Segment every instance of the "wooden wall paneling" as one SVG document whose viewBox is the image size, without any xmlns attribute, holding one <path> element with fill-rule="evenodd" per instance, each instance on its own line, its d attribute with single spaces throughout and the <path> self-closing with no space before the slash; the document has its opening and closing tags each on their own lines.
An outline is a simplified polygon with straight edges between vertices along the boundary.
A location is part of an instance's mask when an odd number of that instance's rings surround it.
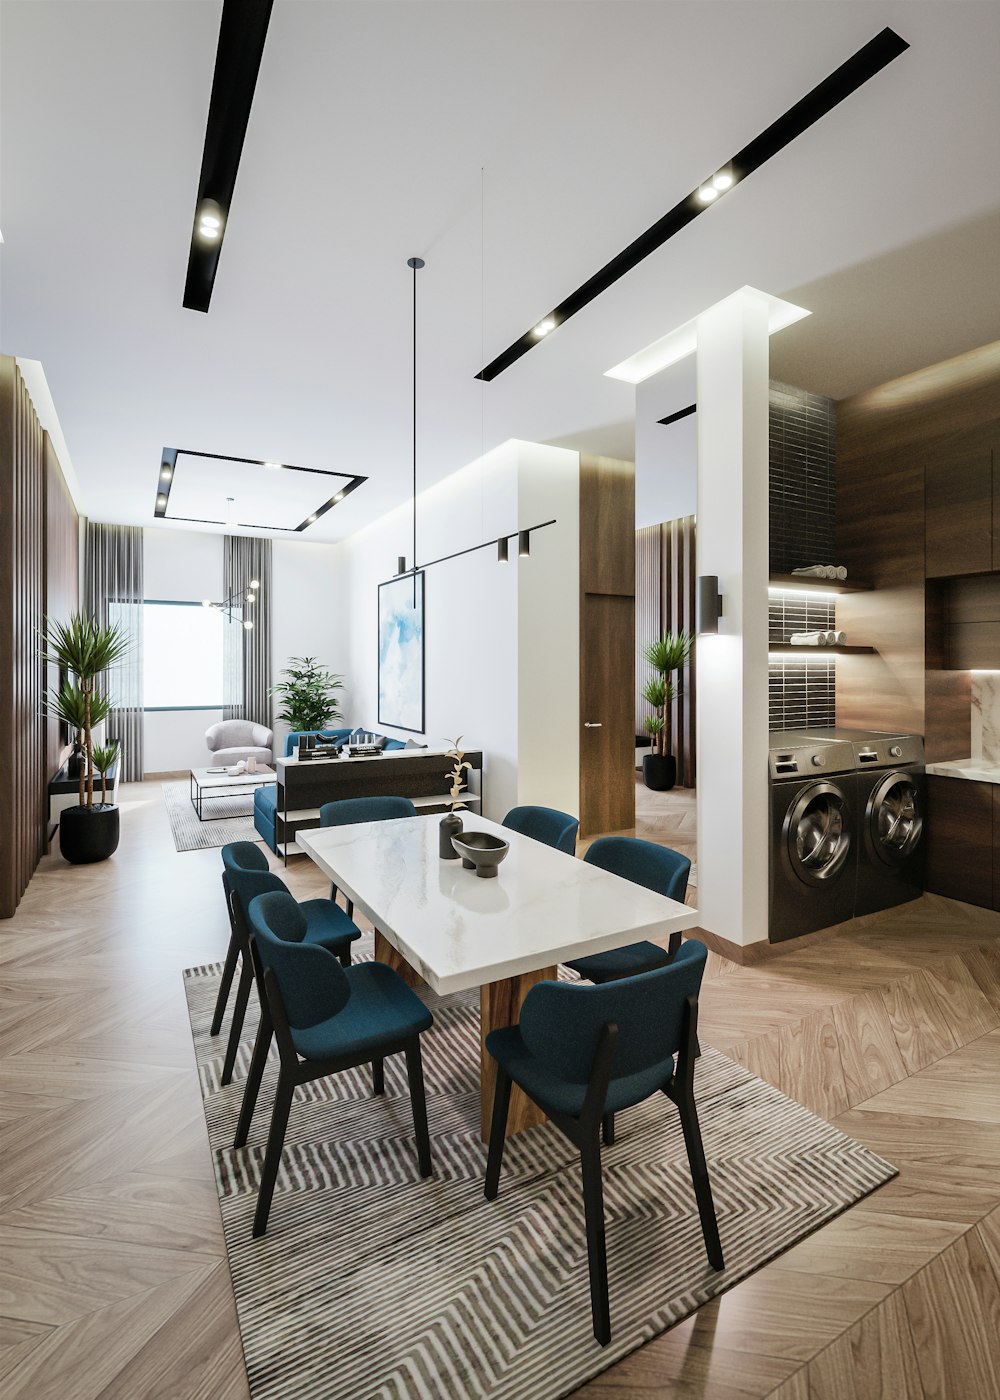
<svg viewBox="0 0 1000 1400">
<path fill-rule="evenodd" d="M 972 711 L 971 676 L 967 670 L 955 669 L 950 657 L 950 631 L 951 581 L 927 579 L 925 591 L 925 700 L 924 733 L 926 758 L 931 762 L 967 758 L 971 753 L 971 719 Z"/>
<path fill-rule="evenodd" d="M 994 910 L 1000 911 L 1000 785 L 993 784 L 992 788 L 993 804 L 993 814 L 992 873 L 993 898 L 992 905 Z"/>
<path fill-rule="evenodd" d="M 928 578 L 973 574 L 988 571 L 993 567 L 993 492 L 991 443 L 988 429 L 974 429 L 937 442 L 924 464 L 925 504 L 926 574 Z"/>
<path fill-rule="evenodd" d="M 925 888 L 931 892 L 986 908 L 994 907 L 994 785 L 931 775 L 927 779 L 927 810 Z"/>
<path fill-rule="evenodd" d="M 79 607 L 79 517 L 47 432 L 44 436 L 45 484 L 45 539 L 46 543 L 44 612 L 46 617 L 64 621 Z M 71 751 L 71 745 L 64 745 L 60 723 L 53 718 L 46 718 L 46 778 L 56 773 Z M 59 679 L 56 668 L 50 668 L 45 682 L 49 688 L 58 687 Z"/>
<path fill-rule="evenodd" d="M 47 808 L 47 775 L 45 771 L 45 724 L 42 714 L 44 668 L 38 656 L 38 634 L 43 624 L 45 595 L 45 480 L 43 432 L 13 357 L 0 357 L 0 918 L 12 916 L 46 844 Z"/>
<path fill-rule="evenodd" d="M 633 464 L 602 457 L 580 457 L 580 806 L 581 836 L 599 831 L 631 829 L 635 822 L 634 741 L 636 549 Z"/>
</svg>

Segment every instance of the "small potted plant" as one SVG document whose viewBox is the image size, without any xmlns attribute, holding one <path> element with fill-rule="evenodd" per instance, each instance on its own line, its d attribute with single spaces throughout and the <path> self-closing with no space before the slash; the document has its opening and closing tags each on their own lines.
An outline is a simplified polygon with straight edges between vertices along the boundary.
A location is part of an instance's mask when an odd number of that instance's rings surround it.
<svg viewBox="0 0 1000 1400">
<path fill-rule="evenodd" d="M 458 854 L 452 845 L 452 837 L 460 833 L 463 829 L 462 819 L 457 815 L 457 811 L 466 806 L 461 796 L 463 788 L 467 786 L 464 775 L 465 771 L 471 771 L 472 765 L 464 759 L 464 751 L 460 748 L 462 736 L 453 741 L 447 740 L 450 746 L 446 755 L 453 760 L 453 766 L 449 776 L 451 781 L 450 788 L 449 812 L 440 821 L 439 853 L 442 859 L 458 859 Z"/>
<path fill-rule="evenodd" d="M 56 665 L 67 677 L 56 694 L 48 697 L 48 710 L 83 736 L 83 760 L 79 773 L 79 805 L 63 809 L 60 820 L 60 848 L 64 857 L 73 864 L 94 863 L 109 858 L 119 846 L 119 807 L 107 803 L 105 774 L 114 760 L 113 753 L 102 770 L 102 802 L 94 803 L 95 756 L 92 729 L 107 719 L 111 709 L 111 698 L 97 686 L 101 676 L 126 655 L 130 642 L 118 626 L 102 626 L 92 618 L 78 612 L 64 624 L 50 620 L 47 624 L 47 640 L 43 648 L 43 661 Z"/>
<path fill-rule="evenodd" d="M 653 713 L 646 718 L 645 726 L 652 739 L 653 751 L 643 757 L 643 781 L 650 790 L 663 791 L 671 789 L 676 783 L 676 759 L 671 750 L 670 711 L 673 702 L 682 692 L 670 677 L 686 665 L 690 658 L 693 640 L 687 633 L 668 632 L 644 648 L 644 658 L 655 673 L 647 682 L 643 691 L 644 700 L 653 708 Z"/>
<path fill-rule="evenodd" d="M 286 678 L 271 688 L 271 694 L 280 698 L 283 707 L 276 718 L 293 732 L 308 732 L 322 730 L 331 720 L 342 719 L 336 692 L 343 689 L 343 678 L 320 665 L 313 657 L 292 657 L 282 673 Z"/>
</svg>

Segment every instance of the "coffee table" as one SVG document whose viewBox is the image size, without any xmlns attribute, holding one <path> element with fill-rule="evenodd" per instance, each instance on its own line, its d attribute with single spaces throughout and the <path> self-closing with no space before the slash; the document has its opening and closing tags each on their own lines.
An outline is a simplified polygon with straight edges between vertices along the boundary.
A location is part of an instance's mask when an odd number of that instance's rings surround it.
<svg viewBox="0 0 1000 1400">
<path fill-rule="evenodd" d="M 276 782 L 276 774 L 273 769 L 259 764 L 255 772 L 232 775 L 225 773 L 212 773 L 206 768 L 192 768 L 190 774 L 190 800 L 200 821 L 226 819 L 227 814 L 216 816 L 205 816 L 202 804 L 213 799 L 251 794 L 258 787 Z"/>
<path fill-rule="evenodd" d="M 481 1020 L 481 1126 L 484 1141 L 488 1139 L 496 1066 L 484 1047 L 489 1030 L 517 1022 L 523 998 L 538 981 L 556 977 L 559 962 L 620 947 L 645 938 L 662 938 L 698 924 L 698 911 L 468 812 L 462 814 L 467 829 L 491 832 L 509 842 L 510 850 L 495 879 L 481 879 L 457 861 L 441 861 L 438 851 L 439 814 L 301 831 L 296 839 L 315 863 L 375 926 L 375 958 L 387 962 L 413 986 L 423 982 L 440 995 L 479 987 Z M 514 1086 L 507 1126 L 508 1136 L 543 1120 L 544 1114 Z"/>
</svg>

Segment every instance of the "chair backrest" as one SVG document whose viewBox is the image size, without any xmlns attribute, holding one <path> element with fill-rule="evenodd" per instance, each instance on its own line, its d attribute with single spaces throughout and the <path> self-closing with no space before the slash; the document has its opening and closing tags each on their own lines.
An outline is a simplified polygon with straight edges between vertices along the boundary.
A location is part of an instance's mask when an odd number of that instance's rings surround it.
<svg viewBox="0 0 1000 1400">
<path fill-rule="evenodd" d="M 601 1031 L 607 1023 L 617 1023 L 618 1039 L 611 1081 L 663 1064 L 665 1074 L 669 1073 L 668 1060 L 681 1049 L 687 997 L 699 991 L 707 957 L 706 947 L 695 939 L 683 944 L 670 964 L 641 974 L 597 986 L 553 981 L 541 981 L 527 994 L 520 1012 L 520 1032 L 529 1051 L 565 1080 L 586 1084 L 590 1077 Z"/>
<path fill-rule="evenodd" d="M 253 899 L 262 894 L 272 892 L 287 892 L 287 888 L 279 876 L 269 869 L 267 860 L 259 846 L 251 842 L 242 841 L 228 844 L 221 849 L 224 866 L 224 880 L 231 894 L 235 896 L 235 913 L 238 920 L 247 921 L 247 912 Z"/>
<path fill-rule="evenodd" d="M 525 805 L 510 809 L 503 821 L 503 826 L 570 855 L 574 854 L 579 823 L 578 819 L 559 810 L 540 806 Z"/>
<path fill-rule="evenodd" d="M 249 925 L 263 968 L 273 970 L 289 1025 L 296 1028 L 303 1029 L 328 1019 L 343 1008 L 350 996 L 350 984 L 336 957 L 321 945 L 302 943 L 307 920 L 288 890 L 259 894 L 248 906 Z"/>
<path fill-rule="evenodd" d="M 374 796 L 335 801 L 324 804 L 320 809 L 320 824 L 324 827 L 389 820 L 415 816 L 416 809 L 409 798 L 396 796 Z"/>
<path fill-rule="evenodd" d="M 218 721 L 207 729 L 205 736 L 207 745 L 210 751 L 214 752 L 221 749 L 247 747 L 269 748 L 273 738 L 271 729 L 252 721 L 241 719 Z"/>
<path fill-rule="evenodd" d="M 641 839 L 625 837 L 603 837 L 593 842 L 583 857 L 586 862 L 650 889 L 680 903 L 684 902 L 691 865 L 689 858 L 669 848 Z"/>
</svg>

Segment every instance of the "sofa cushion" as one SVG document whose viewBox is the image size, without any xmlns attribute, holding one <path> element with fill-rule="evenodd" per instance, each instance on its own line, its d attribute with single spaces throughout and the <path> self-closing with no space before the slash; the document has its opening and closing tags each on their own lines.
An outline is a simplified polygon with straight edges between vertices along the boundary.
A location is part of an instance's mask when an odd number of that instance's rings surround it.
<svg viewBox="0 0 1000 1400">
<path fill-rule="evenodd" d="M 277 787 L 275 783 L 256 788 L 254 795 L 254 805 L 256 810 L 267 814 L 272 818 L 276 811 L 277 799 Z"/>
</svg>

